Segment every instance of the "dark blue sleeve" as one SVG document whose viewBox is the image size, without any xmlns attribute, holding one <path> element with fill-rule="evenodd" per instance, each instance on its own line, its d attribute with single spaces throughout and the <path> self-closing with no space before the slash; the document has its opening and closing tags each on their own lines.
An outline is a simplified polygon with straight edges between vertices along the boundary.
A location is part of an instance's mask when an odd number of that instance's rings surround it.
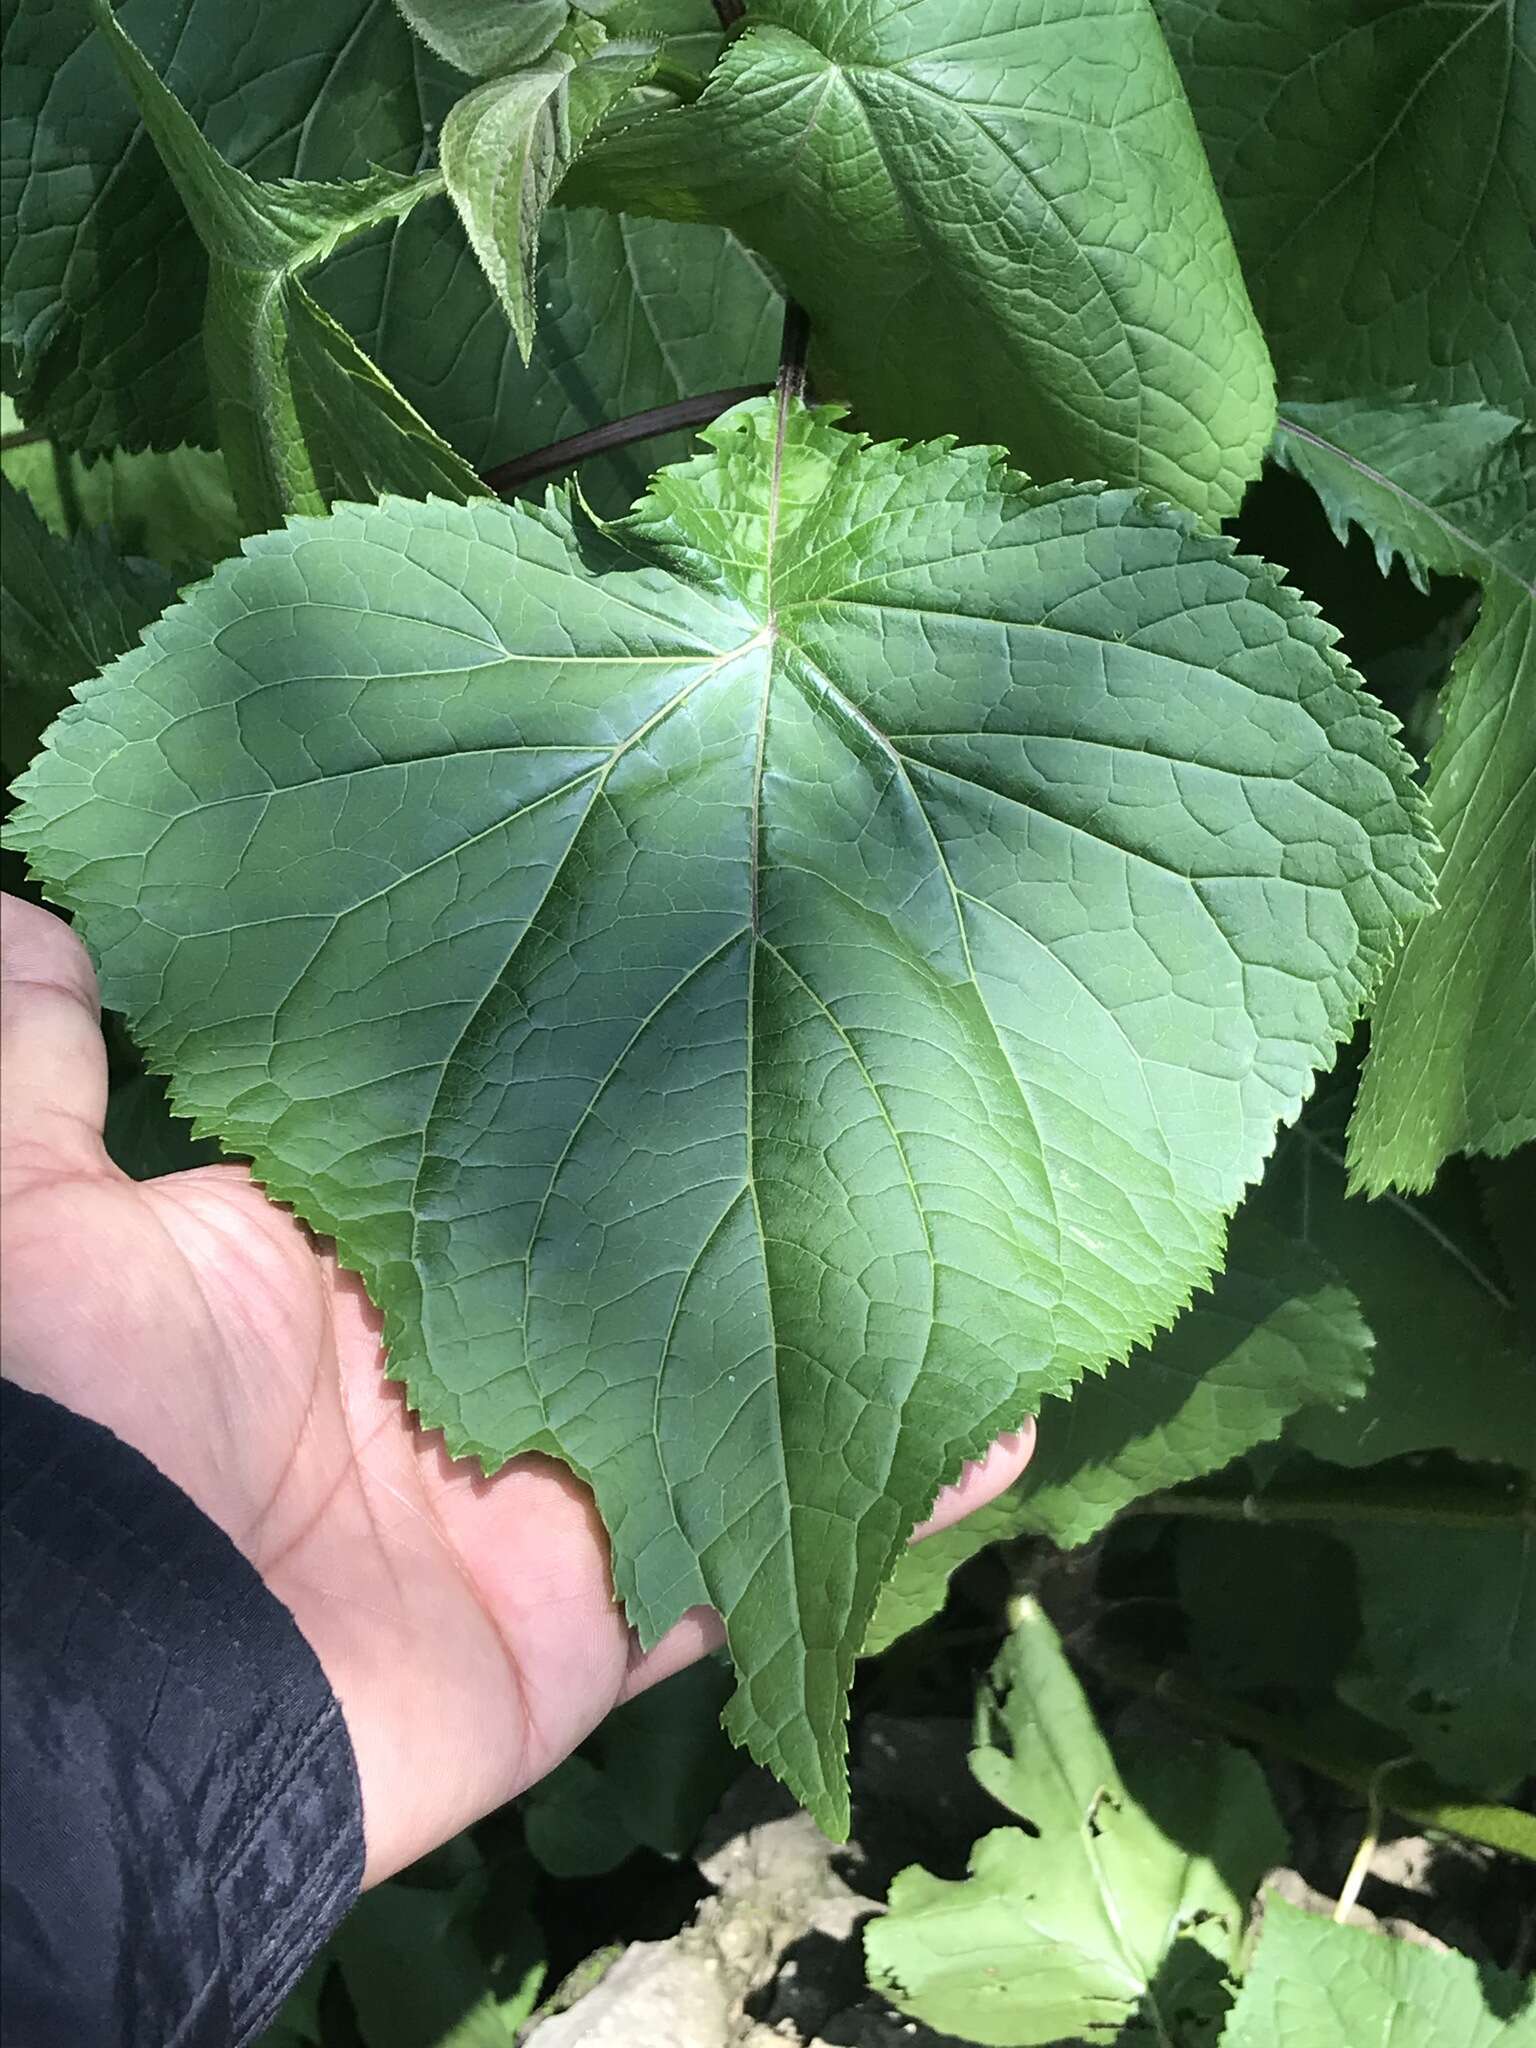
<svg viewBox="0 0 1536 2048">
<path fill-rule="evenodd" d="M 364 1853 L 355 1757 L 336 1699 L 296 1623 L 226 1536 L 164 1475 L 110 1432 L 9 1383 L 0 1397 L 1 1794 L 3 1798 L 3 1917 L 0 1928 L 5 2048 L 228 2048 L 256 2036 L 357 1894 Z"/>
</svg>

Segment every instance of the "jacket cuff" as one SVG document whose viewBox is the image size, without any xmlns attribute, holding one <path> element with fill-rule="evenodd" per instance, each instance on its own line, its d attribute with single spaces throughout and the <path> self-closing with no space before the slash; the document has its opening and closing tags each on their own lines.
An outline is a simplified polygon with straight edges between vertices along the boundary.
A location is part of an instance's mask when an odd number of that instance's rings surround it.
<svg viewBox="0 0 1536 2048">
<path fill-rule="evenodd" d="M 221 1529 L 149 1461 L 110 1432 L 42 1396 L 5 1384 L 0 1459 L 6 1801 L 7 2001 L 24 2037 L 111 2043 L 248 2042 L 262 2030 L 357 1894 L 364 1861 L 361 1801 L 353 1750 L 335 1694 L 293 1618 Z"/>
</svg>

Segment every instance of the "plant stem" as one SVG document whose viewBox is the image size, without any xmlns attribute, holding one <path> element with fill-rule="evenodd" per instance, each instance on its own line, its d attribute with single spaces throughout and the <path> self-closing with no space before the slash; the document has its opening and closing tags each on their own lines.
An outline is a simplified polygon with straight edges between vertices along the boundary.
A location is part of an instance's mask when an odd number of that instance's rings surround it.
<svg viewBox="0 0 1536 2048">
<path fill-rule="evenodd" d="M 809 320 L 804 308 L 791 298 L 785 304 L 777 385 L 781 405 L 791 400 L 804 399 L 806 392 L 806 364 L 809 341 Z"/>
<path fill-rule="evenodd" d="M 48 438 L 47 430 L 38 428 L 24 428 L 0 435 L 0 453 L 7 453 L 13 450 L 40 443 Z"/>
<path fill-rule="evenodd" d="M 80 532 L 83 522 L 81 505 L 70 456 L 55 439 L 49 442 L 54 478 L 66 531 L 72 537 Z"/>
<path fill-rule="evenodd" d="M 1083 1656 L 1103 1676 L 1166 1705 L 1197 1724 L 1282 1755 L 1360 1796 L 1369 1811 L 1376 1802 L 1416 1824 L 1464 1837 L 1536 1864 L 1536 1818 L 1514 1808 L 1469 1798 L 1442 1785 L 1424 1766 L 1412 1761 L 1383 1763 L 1346 1754 L 1307 1738 L 1280 1717 L 1208 1689 L 1183 1674 L 1094 1640 L 1082 1645 Z"/>
<path fill-rule="evenodd" d="M 1392 1485 L 1364 1491 L 1355 1485 L 1318 1482 L 1241 1493 L 1214 1487 L 1195 1486 L 1148 1496 L 1127 1506 L 1123 1513 L 1255 1523 L 1306 1523 L 1361 1522 L 1393 1525 L 1466 1529 L 1536 1527 L 1536 1500 L 1528 1489 L 1500 1496 L 1475 1487 L 1444 1484 L 1433 1486 Z"/>
<path fill-rule="evenodd" d="M 742 18 L 745 12 L 745 0 L 713 0 L 714 10 L 722 28 L 729 33 Z"/>
<path fill-rule="evenodd" d="M 654 65 L 647 83 L 665 88 L 685 103 L 692 103 L 702 95 L 706 82 L 703 76 L 670 59 L 662 58 Z"/>
<path fill-rule="evenodd" d="M 499 465 L 484 473 L 482 480 L 493 491 L 506 496 L 519 486 L 571 467 L 592 456 L 664 434 L 708 423 L 728 408 L 747 399 L 766 395 L 774 387 L 758 384 L 730 388 L 669 402 L 586 430 Z"/>
</svg>

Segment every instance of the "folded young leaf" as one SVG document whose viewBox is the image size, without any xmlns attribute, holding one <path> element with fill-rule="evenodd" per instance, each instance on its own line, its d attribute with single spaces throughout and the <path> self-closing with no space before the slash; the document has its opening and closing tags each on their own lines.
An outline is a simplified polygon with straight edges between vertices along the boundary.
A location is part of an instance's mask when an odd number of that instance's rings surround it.
<svg viewBox="0 0 1536 2048">
<path fill-rule="evenodd" d="M 535 280 L 541 224 L 548 201 L 586 138 L 604 115 L 649 74 L 658 54 L 655 42 L 609 44 L 590 55 L 573 56 L 559 44 L 534 64 L 480 86 L 456 103 L 443 125 L 439 152 L 447 188 L 477 257 L 505 309 L 525 362 L 531 355 L 536 317 Z"/>
<path fill-rule="evenodd" d="M 1308 396 L 1402 392 L 1439 401 L 1482 400 L 1514 411 L 1528 406 L 1536 375 L 1536 71 L 1532 12 L 1524 0 L 1507 7 L 1448 7 L 1437 0 L 1290 0 L 1273 7 L 1232 0 L 1156 0 L 1285 390 Z"/>
<path fill-rule="evenodd" d="M 729 1724 L 834 1831 L 845 1826 L 845 1688 L 880 1585 L 938 1490 L 1000 1430 L 1169 1320 L 1220 1257 L 1223 1224 L 1428 892 L 1425 833 L 1407 759 L 1316 615 L 1265 566 L 1133 493 L 1027 486 L 985 450 L 870 445 L 802 407 L 752 401 L 711 427 L 711 453 L 660 475 L 631 519 L 599 529 L 558 494 L 541 511 L 487 501 L 350 507 L 251 542 L 58 723 L 11 832 L 55 897 L 80 911 L 105 981 L 177 1095 L 361 1269 L 384 1312 L 391 1365 L 426 1423 L 490 1467 L 537 1446 L 588 1478 L 613 1538 L 615 1583 L 646 1643 L 696 1603 L 723 1612 L 740 1681 Z"/>
<path fill-rule="evenodd" d="M 439 182 L 382 170 L 350 183 L 258 182 L 224 161 L 118 25 L 112 0 L 86 0 L 93 19 L 121 65 L 153 141 L 206 252 L 209 276 L 203 340 L 223 451 L 241 517 L 253 528 L 271 524 L 288 512 L 321 511 L 335 496 L 368 498 L 387 490 L 469 497 L 482 489 L 478 478 L 389 385 L 344 330 L 315 304 L 298 280 L 346 240 L 408 211 Z"/>
<path fill-rule="evenodd" d="M 1032 474 L 1144 482 L 1213 521 L 1235 509 L 1260 460 L 1275 417 L 1270 365 L 1188 108 L 1149 0 L 1045 7 L 975 0 L 763 0 L 724 55 L 699 103 L 637 123 L 588 152 L 567 183 L 571 200 L 728 225 L 768 257 L 809 313 L 817 358 L 876 433 L 954 432 L 974 441 L 1003 441 Z"/>
<path fill-rule="evenodd" d="M 1536 2043 L 1536 2014 L 1520 1979 L 1465 1957 L 1333 1922 L 1268 1895 L 1257 1949 L 1221 2038 L 1221 2048 L 1358 2048 L 1371 2040 L 1402 2048 L 1530 2048 Z"/>
<path fill-rule="evenodd" d="M 1348 1146 L 1352 1175 L 1368 1191 L 1427 1188 L 1448 1155 L 1462 1150 L 1501 1155 L 1536 1136 L 1536 647 L 1536 428 L 1486 407 L 1345 403 L 1288 407 L 1274 446 L 1278 459 L 1313 484 L 1339 533 L 1356 521 L 1372 539 L 1384 567 L 1398 554 L 1418 579 L 1431 570 L 1474 577 L 1484 588 L 1479 622 L 1452 665 L 1441 733 L 1430 754 L 1429 801 L 1444 853 L 1437 910 L 1417 928 L 1389 977 L 1372 1017 L 1372 1043 Z"/>
<path fill-rule="evenodd" d="M 0 766 L 8 778 L 20 772 L 36 751 L 41 734 L 70 701 L 74 687 L 128 649 L 174 597 L 176 584 L 155 562 L 120 557 L 103 536 L 84 532 L 67 539 L 46 528 L 25 496 L 8 481 L 0 480 L 0 692 L 3 696 Z"/>
<path fill-rule="evenodd" d="M 473 79 L 497 76 L 537 62 L 545 54 L 578 9 L 572 0 L 500 0 L 500 4 L 488 5 L 486 0 L 395 0 L 396 7 L 418 37 L 436 54 Z M 604 11 L 600 0 L 589 0 L 578 11 L 596 15 Z"/>
<path fill-rule="evenodd" d="M 984 1787 L 1028 1823 L 1029 1832 L 1002 1827 L 977 1842 L 965 1881 L 944 1881 L 915 1866 L 895 1878 L 886 1914 L 869 1921 L 864 1937 L 870 1982 L 901 2009 L 946 2035 L 1003 2048 L 1146 2035 L 1160 2041 L 1208 2038 L 1228 2001 L 1228 1980 L 1238 1965 L 1250 1892 L 1283 1853 L 1285 1838 L 1258 1764 L 1246 1754 L 1216 1742 L 1180 1750 L 1142 1740 L 1111 1753 L 1044 1613 L 1028 1601 L 981 1698 L 972 1768 Z"/>
</svg>

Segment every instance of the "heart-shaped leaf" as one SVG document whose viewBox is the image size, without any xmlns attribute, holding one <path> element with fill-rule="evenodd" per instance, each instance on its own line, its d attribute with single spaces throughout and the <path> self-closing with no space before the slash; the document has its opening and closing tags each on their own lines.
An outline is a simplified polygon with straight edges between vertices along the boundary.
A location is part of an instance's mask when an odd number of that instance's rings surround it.
<svg viewBox="0 0 1536 2048">
<path fill-rule="evenodd" d="M 1384 713 L 1357 686 L 1318 616 L 1267 568 L 1133 492 L 1029 487 L 984 449 L 872 447 L 804 408 L 752 401 L 715 423 L 711 453 L 661 475 L 630 519 L 599 528 L 559 494 L 544 507 L 385 501 L 251 540 L 55 725 L 12 832 L 55 897 L 80 911 L 112 1001 L 175 1080 L 175 1098 L 337 1243 L 384 1309 L 391 1363 L 425 1422 L 491 1468 L 525 1447 L 557 1454 L 590 1481 L 613 1539 L 614 1583 L 647 1643 L 698 1602 L 723 1611 L 740 1680 L 728 1724 L 834 1830 L 846 1825 L 842 1722 L 848 1679 L 879 1588 L 936 1492 L 1001 1429 L 1166 1323 L 1221 1256 L 1223 1220 L 1359 1008 L 1428 884 L 1421 807 Z"/>
</svg>

